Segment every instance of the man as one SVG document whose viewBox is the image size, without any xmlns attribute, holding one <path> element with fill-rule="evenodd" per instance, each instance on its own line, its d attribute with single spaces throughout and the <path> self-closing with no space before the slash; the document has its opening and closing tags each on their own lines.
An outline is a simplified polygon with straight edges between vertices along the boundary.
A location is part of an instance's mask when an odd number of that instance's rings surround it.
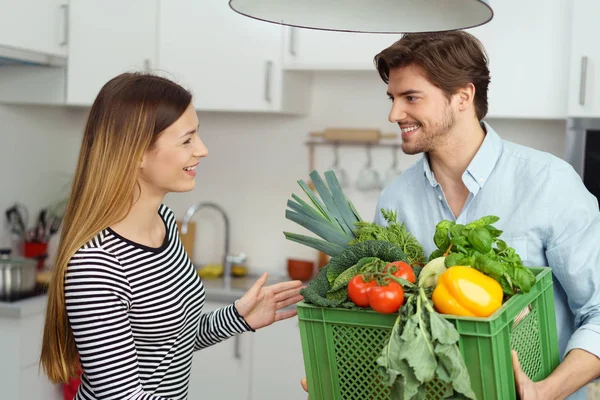
<svg viewBox="0 0 600 400">
<path fill-rule="evenodd" d="M 487 93 L 490 77 L 485 52 L 477 39 L 463 31 L 441 33 L 408 34 L 374 58 L 379 74 L 388 85 L 388 95 L 392 103 L 389 120 L 399 125 L 402 133 L 402 150 L 408 154 L 424 153 L 423 157 L 381 192 L 378 202 L 375 220 L 380 224 L 386 224 L 378 211 L 382 208 L 396 210 L 399 218 L 424 247 L 427 255 L 435 249 L 433 240 L 436 223 L 445 219 L 464 224 L 486 215 L 495 215 L 501 218 L 494 226 L 503 231 L 502 237 L 521 257 L 526 265 L 551 267 L 553 272 L 556 314 L 561 364 L 547 379 L 534 383 L 522 371 L 514 351 L 513 366 L 517 390 L 522 400 L 586 399 L 585 385 L 600 376 L 600 216 L 597 199 L 587 191 L 580 178 L 569 164 L 549 154 L 502 140 L 490 125 L 482 121 L 487 112 Z M 514 96 L 528 96 L 524 88 Z M 302 386 L 306 391 L 306 380 L 302 379 Z"/>
<path fill-rule="evenodd" d="M 503 232 L 502 238 L 520 254 L 526 265 L 536 266 L 549 265 L 553 271 L 555 302 L 561 364 L 546 380 L 534 383 L 522 371 L 513 351 L 513 364 L 517 389 L 522 400 L 557 399 L 584 400 L 586 396 L 584 385 L 600 376 L 600 261 L 600 214 L 596 198 L 587 191 L 578 175 L 569 164 L 553 155 L 505 141 L 483 120 L 487 112 L 487 91 L 490 78 L 485 52 L 477 39 L 463 30 L 444 33 L 409 34 L 376 56 L 375 61 L 379 74 L 388 85 L 388 95 L 392 103 L 389 120 L 398 124 L 401 130 L 403 151 L 408 154 L 424 153 L 423 157 L 381 192 L 377 205 L 376 223 L 385 224 L 379 212 L 381 208 L 396 210 L 399 218 L 424 247 L 427 255 L 435 249 L 433 240 L 436 223 L 445 219 L 464 224 L 486 215 L 497 215 L 501 220 L 494 225 Z M 528 96 L 524 88 L 514 96 Z"/>
</svg>

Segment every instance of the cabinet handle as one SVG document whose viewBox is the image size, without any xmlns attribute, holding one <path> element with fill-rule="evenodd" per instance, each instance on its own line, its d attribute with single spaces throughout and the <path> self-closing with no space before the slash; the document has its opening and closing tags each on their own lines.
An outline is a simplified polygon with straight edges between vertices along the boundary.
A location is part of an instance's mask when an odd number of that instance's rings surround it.
<svg viewBox="0 0 600 400">
<path fill-rule="evenodd" d="M 146 73 L 150 73 L 151 71 L 151 62 L 149 58 L 145 58 L 147 59 L 144 59 L 144 72 Z"/>
<path fill-rule="evenodd" d="M 264 97 L 267 102 L 271 103 L 272 99 L 271 94 L 271 83 L 272 75 L 273 63 L 272 61 L 268 61 L 266 62 L 265 75 L 265 90 Z"/>
<path fill-rule="evenodd" d="M 63 13 L 64 18 L 63 21 L 64 21 L 63 26 L 63 39 L 60 43 L 60 46 L 64 46 L 68 44 L 69 30 L 69 19 L 68 4 L 61 4 L 60 7 Z"/>
<path fill-rule="evenodd" d="M 297 55 L 296 48 L 296 28 L 292 27 L 290 28 L 289 41 L 289 52 L 292 56 L 296 56 Z"/>
<path fill-rule="evenodd" d="M 581 73 L 580 84 L 579 99 L 579 103 L 581 106 L 585 106 L 586 92 L 587 80 L 588 58 L 587 56 L 583 56 L 581 60 Z"/>
<path fill-rule="evenodd" d="M 235 359 L 241 359 L 241 351 L 240 344 L 241 346 L 240 339 L 240 335 L 236 335 L 234 339 L 234 355 Z"/>
</svg>

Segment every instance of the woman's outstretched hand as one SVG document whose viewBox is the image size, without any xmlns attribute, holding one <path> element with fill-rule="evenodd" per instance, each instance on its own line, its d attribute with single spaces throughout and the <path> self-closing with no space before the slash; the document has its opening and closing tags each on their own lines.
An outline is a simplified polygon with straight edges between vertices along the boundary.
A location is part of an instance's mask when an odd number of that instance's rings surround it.
<svg viewBox="0 0 600 400">
<path fill-rule="evenodd" d="M 299 292 L 302 287 L 302 281 L 290 281 L 278 283 L 268 286 L 264 286 L 268 278 L 268 274 L 264 273 L 244 295 L 236 302 L 235 306 L 239 313 L 246 321 L 251 328 L 255 330 L 268 326 L 277 321 L 293 317 L 298 314 L 296 310 L 288 310 L 278 311 L 284 308 L 294 304 L 303 299 Z"/>
<path fill-rule="evenodd" d="M 308 392 L 307 378 L 306 377 L 301 379 L 301 385 L 303 389 L 307 392 Z M 307 397 L 307 400 L 309 400 L 309 397 Z"/>
</svg>

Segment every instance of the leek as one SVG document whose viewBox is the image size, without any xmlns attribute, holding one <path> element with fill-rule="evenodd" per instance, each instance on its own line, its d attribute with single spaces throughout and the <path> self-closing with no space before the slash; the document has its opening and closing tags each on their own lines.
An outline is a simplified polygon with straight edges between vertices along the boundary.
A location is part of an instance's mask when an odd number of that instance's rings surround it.
<svg viewBox="0 0 600 400">
<path fill-rule="evenodd" d="M 287 206 L 291 209 L 286 211 L 286 218 L 296 223 L 322 238 L 320 239 L 288 232 L 284 232 L 286 239 L 296 242 L 323 252 L 333 257 L 339 253 L 348 246 L 350 242 L 356 239 L 357 223 L 363 221 L 354 206 L 343 192 L 333 171 L 325 171 L 325 182 L 317 172 L 313 170 L 310 175 L 318 194 L 313 193 L 302 179 L 297 182 L 310 199 L 310 203 L 302 200 L 299 196 L 292 194 L 293 200 L 288 200 Z"/>
</svg>

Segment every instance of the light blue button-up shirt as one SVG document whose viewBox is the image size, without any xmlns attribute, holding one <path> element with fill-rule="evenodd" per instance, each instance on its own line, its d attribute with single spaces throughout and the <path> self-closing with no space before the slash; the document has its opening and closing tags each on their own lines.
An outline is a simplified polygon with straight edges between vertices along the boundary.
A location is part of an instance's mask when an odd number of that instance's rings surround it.
<svg viewBox="0 0 600 400">
<path fill-rule="evenodd" d="M 441 185 L 437 182 L 426 157 L 423 157 L 383 190 L 379 197 L 375 219 L 378 224 L 386 224 L 379 212 L 380 208 L 396 210 L 398 218 L 423 246 L 427 257 L 436 247 L 433 240 L 436 224 L 445 219 L 465 224 L 487 215 L 496 215 L 501 219 L 493 225 L 503 231 L 501 238 L 521 256 L 525 266 L 551 266 L 553 273 L 556 315 L 559 347 L 562 359 L 571 349 L 580 348 L 600 357 L 600 214 L 597 200 L 585 187 L 580 177 L 568 163 L 550 154 L 502 140 L 488 124 L 482 123 L 487 133 L 482 145 L 461 178 L 470 193 L 458 219 L 454 216 L 445 198 Z M 586 400 L 585 388 L 570 396 L 568 400 Z"/>
</svg>

